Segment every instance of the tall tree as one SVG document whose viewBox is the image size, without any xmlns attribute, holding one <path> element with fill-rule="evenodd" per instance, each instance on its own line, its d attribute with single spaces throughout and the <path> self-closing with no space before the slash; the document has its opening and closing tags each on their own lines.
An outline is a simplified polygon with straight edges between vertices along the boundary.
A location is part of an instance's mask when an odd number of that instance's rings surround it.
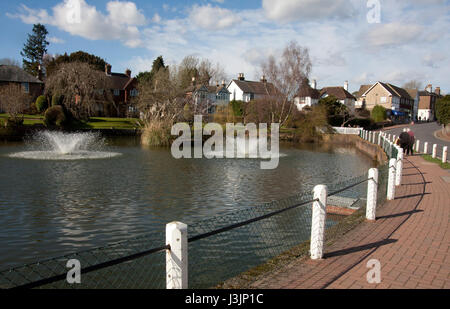
<svg viewBox="0 0 450 309">
<path fill-rule="evenodd" d="M 275 86 L 278 92 L 269 99 L 270 103 L 271 122 L 274 123 L 276 122 L 282 124 L 287 121 L 291 114 L 294 107 L 292 101 L 303 83 L 306 83 L 312 68 L 312 65 L 308 49 L 299 45 L 296 41 L 291 41 L 284 49 L 280 57 L 269 56 L 267 60 L 263 61 L 261 65 L 261 70 L 265 78 Z"/>
<path fill-rule="evenodd" d="M 38 76 L 39 70 L 39 66 L 42 64 L 44 55 L 47 53 L 47 47 L 50 43 L 46 39 L 48 32 L 45 26 L 41 24 L 35 24 L 33 27 L 32 34 L 28 34 L 28 38 L 26 43 L 20 55 L 25 58 L 23 58 L 23 69 L 30 74 L 34 76 Z"/>
<path fill-rule="evenodd" d="M 164 61 L 162 56 L 158 56 L 153 62 L 153 63 L 151 71 L 140 72 L 136 77 L 140 83 L 141 82 L 152 81 L 153 77 L 158 73 L 160 69 L 167 71 L 168 67 L 164 65 Z"/>
</svg>

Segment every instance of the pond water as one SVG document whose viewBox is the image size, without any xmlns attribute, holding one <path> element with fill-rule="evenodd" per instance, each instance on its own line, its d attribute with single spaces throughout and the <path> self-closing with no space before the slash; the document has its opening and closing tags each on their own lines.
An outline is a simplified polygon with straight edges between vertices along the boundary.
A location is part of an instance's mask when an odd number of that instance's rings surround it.
<svg viewBox="0 0 450 309">
<path fill-rule="evenodd" d="M 136 138 L 115 138 L 106 140 L 101 150 L 114 155 L 94 159 L 78 158 L 71 160 L 30 159 L 18 154 L 33 150 L 29 143 L 0 143 L 0 270 L 19 265 L 125 240 L 153 231 L 164 231 L 166 222 L 180 221 L 190 224 L 216 215 L 281 199 L 312 189 L 314 185 L 322 183 L 330 184 L 364 174 L 375 163 L 352 148 L 321 145 L 301 145 L 281 144 L 279 166 L 273 170 L 261 170 L 259 159 L 173 159 L 169 149 L 151 149 L 141 146 Z"/>
</svg>

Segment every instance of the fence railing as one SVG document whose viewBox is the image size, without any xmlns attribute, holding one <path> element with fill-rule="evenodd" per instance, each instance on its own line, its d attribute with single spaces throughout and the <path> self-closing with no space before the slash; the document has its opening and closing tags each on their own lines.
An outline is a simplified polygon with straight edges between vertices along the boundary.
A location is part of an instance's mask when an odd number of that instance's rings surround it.
<svg viewBox="0 0 450 309">
<path fill-rule="evenodd" d="M 377 209 L 387 200 L 393 199 L 395 195 L 395 186 L 401 184 L 402 151 L 382 134 L 376 136 L 361 132 L 362 137 L 380 143 L 391 158 L 389 164 L 370 169 L 366 174 L 337 183 L 319 184 L 309 191 L 281 200 L 228 213 L 191 224 L 172 222 L 166 225 L 165 232 L 155 232 L 122 242 L 91 250 L 80 252 L 5 270 L 0 272 L 0 288 L 203 288 L 212 287 L 224 281 L 261 264 L 301 244 L 309 246 L 309 254 L 312 259 L 319 259 L 323 257 L 327 240 L 339 237 L 350 229 L 346 218 L 328 213 L 328 207 L 337 206 L 352 211 L 369 221 L 375 221 Z"/>
<path fill-rule="evenodd" d="M 342 127 L 333 127 L 333 128 L 336 132 L 340 134 L 344 134 L 359 135 L 362 130 L 363 130 L 362 128 L 358 128 Z"/>
<path fill-rule="evenodd" d="M 427 154 L 432 156 L 432 158 L 439 159 L 443 163 L 449 162 L 448 153 L 448 147 L 440 144 L 433 144 L 426 141 L 422 141 L 418 139 L 415 139 L 413 147 L 413 151 L 423 154 Z M 373 140 L 374 136 L 377 141 L 378 141 L 377 137 L 379 136 L 383 137 L 383 139 L 387 144 L 395 141 L 398 136 L 389 133 L 362 130 L 359 136 L 366 140 L 370 141 L 383 147 L 387 154 L 389 153 L 385 148 L 386 145 L 378 143 Z"/>
</svg>

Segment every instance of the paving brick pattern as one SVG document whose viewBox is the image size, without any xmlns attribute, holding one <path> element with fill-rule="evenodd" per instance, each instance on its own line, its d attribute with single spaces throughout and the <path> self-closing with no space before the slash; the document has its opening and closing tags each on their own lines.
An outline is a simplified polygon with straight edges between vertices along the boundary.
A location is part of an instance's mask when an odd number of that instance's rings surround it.
<svg viewBox="0 0 450 309">
<path fill-rule="evenodd" d="M 325 249 L 324 260 L 312 261 L 307 257 L 297 260 L 253 283 L 251 287 L 261 289 L 317 289 L 322 288 L 345 289 L 373 288 L 406 289 L 446 289 L 450 288 L 450 231 L 449 227 L 450 207 L 450 184 L 441 177 L 450 176 L 450 173 L 424 160 L 419 156 L 410 156 L 405 159 L 403 174 L 402 185 L 396 188 L 396 200 L 386 202 L 377 209 L 377 220 L 373 222 L 364 222 L 348 233 L 337 242 Z M 381 266 L 381 283 L 368 283 L 367 274 L 371 269 L 367 266 L 367 262 L 372 259 L 377 259 Z"/>
</svg>

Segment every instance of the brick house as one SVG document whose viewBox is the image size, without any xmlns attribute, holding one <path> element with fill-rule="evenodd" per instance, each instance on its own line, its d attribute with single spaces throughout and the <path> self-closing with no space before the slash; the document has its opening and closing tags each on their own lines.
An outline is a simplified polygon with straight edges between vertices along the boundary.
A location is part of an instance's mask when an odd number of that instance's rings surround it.
<svg viewBox="0 0 450 309">
<path fill-rule="evenodd" d="M 99 109 L 99 113 L 105 116 L 118 117 L 124 117 L 138 113 L 134 106 L 131 105 L 131 100 L 138 95 L 137 84 L 137 79 L 131 76 L 131 70 L 127 69 L 124 73 L 117 73 L 111 72 L 112 65 L 106 63 L 105 68 L 105 73 L 110 80 L 110 89 L 114 103 L 115 107 L 110 105 L 101 107 Z"/>
<path fill-rule="evenodd" d="M 30 103 L 36 100 L 37 97 L 43 94 L 44 90 L 44 82 L 37 78 L 42 76 L 35 77 L 26 72 L 20 68 L 16 66 L 6 65 L 0 65 L 0 86 L 17 85 L 21 86 L 22 90 L 26 93 L 30 95 Z"/>
<path fill-rule="evenodd" d="M 362 95 L 362 99 L 364 100 L 366 108 L 370 111 L 377 105 L 383 106 L 387 109 L 389 118 L 394 121 L 404 121 L 411 120 L 413 115 L 414 100 L 408 92 L 404 89 L 388 83 L 378 82 L 373 85 Z"/>
<path fill-rule="evenodd" d="M 440 91 L 440 87 L 436 87 L 434 93 L 431 84 L 428 84 L 424 91 L 419 91 L 419 105 L 418 109 L 417 120 L 422 121 L 432 121 L 436 120 L 435 107 L 436 102 L 441 96 Z"/>
</svg>

